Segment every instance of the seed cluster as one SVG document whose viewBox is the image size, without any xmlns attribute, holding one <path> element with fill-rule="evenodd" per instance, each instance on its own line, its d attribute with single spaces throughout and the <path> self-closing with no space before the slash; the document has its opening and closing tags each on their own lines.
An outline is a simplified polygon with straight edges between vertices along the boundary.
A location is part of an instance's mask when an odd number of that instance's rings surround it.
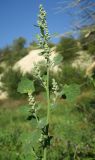
<svg viewBox="0 0 95 160">
<path fill-rule="evenodd" d="M 42 80 L 41 73 L 41 72 L 38 66 L 36 64 L 34 67 L 34 74 L 35 78 L 40 79 L 38 80 Z"/>
<path fill-rule="evenodd" d="M 40 7 L 40 11 L 38 17 L 38 25 L 40 29 L 40 36 L 39 34 L 37 38 L 38 38 L 39 45 L 44 51 L 43 50 L 43 54 L 45 58 L 45 59 L 49 60 L 49 57 L 50 49 L 48 45 L 48 41 L 50 40 L 50 36 L 47 25 L 46 18 L 46 13 L 41 4 Z"/>
<path fill-rule="evenodd" d="M 31 106 L 30 110 L 30 114 L 29 118 L 30 116 L 29 120 L 34 119 L 38 120 L 37 121 L 37 123 L 39 119 L 36 112 L 37 111 L 36 104 L 35 100 L 32 94 L 30 93 L 28 93 L 28 97 L 30 97 L 28 99 L 30 107 Z"/>
<path fill-rule="evenodd" d="M 52 82 L 52 90 L 54 94 L 53 102 L 54 101 L 55 102 L 59 94 L 59 87 L 57 83 L 53 77 Z"/>
<path fill-rule="evenodd" d="M 36 76 L 34 77 L 40 80 L 41 84 L 45 89 L 46 87 L 46 79 L 45 81 L 41 74 L 41 72 L 38 66 L 36 64 L 34 67 L 34 74 L 32 75 Z"/>
<path fill-rule="evenodd" d="M 36 103 L 34 98 L 32 94 L 30 93 L 28 93 L 28 100 L 29 104 L 32 108 L 33 110 L 35 107 Z"/>
</svg>

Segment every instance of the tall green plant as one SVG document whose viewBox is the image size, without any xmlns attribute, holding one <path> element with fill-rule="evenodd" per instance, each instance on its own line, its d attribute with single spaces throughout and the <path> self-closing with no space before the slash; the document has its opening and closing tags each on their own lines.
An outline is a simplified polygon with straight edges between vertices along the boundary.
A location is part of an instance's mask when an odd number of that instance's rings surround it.
<svg viewBox="0 0 95 160">
<path fill-rule="evenodd" d="M 79 86 L 75 84 L 71 85 L 70 86 L 66 85 L 63 87 L 61 87 L 61 91 L 60 92 L 60 87 L 55 80 L 56 79 L 52 79 L 52 92 L 50 95 L 50 70 L 51 66 L 53 67 L 58 64 L 60 64 L 62 60 L 62 56 L 60 56 L 60 55 L 55 58 L 54 58 L 53 62 L 51 62 L 50 57 L 51 51 L 49 47 L 49 41 L 51 37 L 48 30 L 46 18 L 46 13 L 41 4 L 40 6 L 40 11 L 38 17 L 38 23 L 37 27 L 40 29 L 40 33 L 37 37 L 39 44 L 39 45 L 42 50 L 41 54 L 44 57 L 46 65 L 46 73 L 45 75 L 41 75 L 41 70 L 40 72 L 39 66 L 35 65 L 34 73 L 35 79 L 39 79 L 41 83 L 41 84 L 44 89 L 46 93 L 46 97 L 47 105 L 46 110 L 47 108 L 46 115 L 47 116 L 41 115 L 39 114 L 40 108 L 40 103 L 37 103 L 34 96 L 35 88 L 34 83 L 35 82 L 30 80 L 25 77 L 22 78 L 21 81 L 18 86 L 18 92 L 23 93 L 27 93 L 28 97 L 29 105 L 29 113 L 30 113 L 28 118 L 29 120 L 33 119 L 36 120 L 36 125 L 34 131 L 33 133 L 32 131 L 33 138 L 32 145 L 32 159 L 41 160 L 47 160 L 47 152 L 50 148 L 51 144 L 51 140 L 52 140 L 54 136 L 50 134 L 50 128 L 52 115 L 51 112 L 52 108 L 54 108 L 56 101 L 62 94 L 66 94 L 67 98 L 70 102 L 71 103 L 73 103 L 76 97 L 79 93 Z M 33 146 L 33 143 L 34 139 L 38 140 L 37 141 L 36 147 L 35 145 L 35 141 Z"/>
</svg>

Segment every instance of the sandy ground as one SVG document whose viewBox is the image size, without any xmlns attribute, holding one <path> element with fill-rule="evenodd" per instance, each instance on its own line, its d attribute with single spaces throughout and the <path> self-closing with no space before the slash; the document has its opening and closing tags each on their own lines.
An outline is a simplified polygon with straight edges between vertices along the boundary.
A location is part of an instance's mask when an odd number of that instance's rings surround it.
<svg viewBox="0 0 95 160">
<path fill-rule="evenodd" d="M 80 51 L 77 53 L 79 56 L 79 57 L 73 61 L 72 66 L 76 68 L 78 68 L 78 67 L 82 69 L 82 70 L 86 70 L 88 67 L 92 65 L 93 61 L 92 57 L 84 51 Z"/>
<path fill-rule="evenodd" d="M 0 100 L 6 99 L 7 97 L 7 93 L 6 92 L 2 92 L 2 90 L 0 90 Z M 1 88 L 3 84 L 0 82 L 0 86 Z M 2 75 L 1 73 L 0 76 L 0 80 L 2 76 Z"/>
</svg>

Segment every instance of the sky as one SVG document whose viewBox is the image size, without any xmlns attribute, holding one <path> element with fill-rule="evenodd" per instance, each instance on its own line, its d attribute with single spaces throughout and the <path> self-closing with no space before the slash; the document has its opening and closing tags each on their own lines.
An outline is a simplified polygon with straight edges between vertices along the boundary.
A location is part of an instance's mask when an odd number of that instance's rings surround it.
<svg viewBox="0 0 95 160">
<path fill-rule="evenodd" d="M 49 30 L 51 34 L 55 33 L 62 34 L 70 30 L 70 26 L 72 22 L 73 18 L 72 18 L 68 15 L 64 13 L 64 15 L 62 12 L 56 13 L 56 9 L 63 0 L 0 0 L 0 48 L 6 47 L 8 45 L 12 44 L 13 40 L 19 38 L 17 37 L 22 37 L 26 38 L 28 44 L 37 38 L 35 38 L 38 31 L 38 29 L 33 25 L 37 24 L 37 16 L 39 12 L 39 5 L 42 3 L 47 13 L 47 19 Z M 52 40 L 53 42 L 57 42 L 58 40 L 58 38 L 53 38 Z"/>
</svg>

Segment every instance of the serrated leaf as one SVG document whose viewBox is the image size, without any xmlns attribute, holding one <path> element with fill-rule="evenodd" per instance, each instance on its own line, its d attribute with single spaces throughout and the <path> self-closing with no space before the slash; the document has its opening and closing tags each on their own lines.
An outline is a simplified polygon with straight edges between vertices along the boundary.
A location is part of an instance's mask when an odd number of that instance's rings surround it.
<svg viewBox="0 0 95 160">
<path fill-rule="evenodd" d="M 54 65 L 57 65 L 61 63 L 63 59 L 63 56 L 61 54 L 57 55 L 55 58 L 54 56 L 53 62 L 54 60 Z"/>
<path fill-rule="evenodd" d="M 65 85 L 63 88 L 64 94 L 66 95 L 66 99 L 70 102 L 74 102 L 79 95 L 80 93 L 80 86 L 76 84 L 72 84 L 68 85 Z"/>
<path fill-rule="evenodd" d="M 20 82 L 19 82 L 17 91 L 21 93 L 33 93 L 35 90 L 34 86 L 34 82 L 25 77 L 23 77 Z"/>
</svg>

